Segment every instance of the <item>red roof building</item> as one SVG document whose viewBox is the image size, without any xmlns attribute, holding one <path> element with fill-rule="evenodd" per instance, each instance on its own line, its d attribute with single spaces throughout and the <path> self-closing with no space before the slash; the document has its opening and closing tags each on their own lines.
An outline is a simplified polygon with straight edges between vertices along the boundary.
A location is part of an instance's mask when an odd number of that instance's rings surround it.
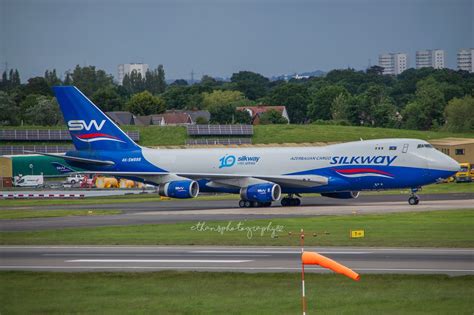
<svg viewBox="0 0 474 315">
<path fill-rule="evenodd" d="M 243 111 L 247 111 L 252 118 L 252 125 L 256 125 L 260 124 L 260 115 L 270 110 L 274 110 L 281 113 L 282 117 L 284 117 L 288 122 L 289 124 L 290 120 L 285 106 L 273 106 L 259 105 L 257 106 L 247 106 L 237 107 L 237 110 Z"/>
</svg>

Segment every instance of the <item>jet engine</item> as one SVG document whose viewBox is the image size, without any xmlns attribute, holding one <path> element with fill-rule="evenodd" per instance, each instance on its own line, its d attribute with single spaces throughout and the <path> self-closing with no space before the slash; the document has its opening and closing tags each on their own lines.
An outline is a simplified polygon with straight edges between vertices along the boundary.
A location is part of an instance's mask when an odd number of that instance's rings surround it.
<svg viewBox="0 0 474 315">
<path fill-rule="evenodd" d="M 183 199 L 188 198 L 195 198 L 199 193 L 199 186 L 197 182 L 192 180 L 181 180 L 179 181 L 174 181 L 168 182 L 164 184 L 160 184 L 158 188 L 158 194 L 161 196 L 165 196 L 167 197 Z"/>
<path fill-rule="evenodd" d="M 281 195 L 281 188 L 278 184 L 270 183 L 263 183 L 261 184 L 257 184 L 251 185 L 247 187 L 241 188 L 240 193 L 242 200 L 246 200 L 263 203 L 271 202 L 280 199 Z"/>
<path fill-rule="evenodd" d="M 322 196 L 331 198 L 342 199 L 354 199 L 358 197 L 359 196 L 359 192 L 357 191 L 353 191 L 349 192 L 343 192 L 325 193 L 321 193 Z"/>
</svg>

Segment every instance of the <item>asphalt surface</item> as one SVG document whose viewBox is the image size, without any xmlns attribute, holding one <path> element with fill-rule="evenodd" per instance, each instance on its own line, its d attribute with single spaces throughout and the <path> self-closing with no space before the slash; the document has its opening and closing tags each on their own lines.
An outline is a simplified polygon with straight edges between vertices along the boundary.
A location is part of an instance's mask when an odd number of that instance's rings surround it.
<svg viewBox="0 0 474 315">
<path fill-rule="evenodd" d="M 99 216 L 76 216 L 52 218 L 44 218 L 13 220 L 0 220 L 0 231 L 29 231 L 50 229 L 132 225 L 147 224 L 168 224 L 180 222 L 195 222 L 200 221 L 223 220 L 268 219 L 274 218 L 302 217 L 326 215 L 362 214 L 379 213 L 425 211 L 474 208 L 474 194 L 470 193 L 463 194 L 444 194 L 422 195 L 420 204 L 416 206 L 409 206 L 404 195 L 376 195 L 362 196 L 358 199 L 344 200 L 316 197 L 302 199 L 303 204 L 299 207 L 288 207 L 274 206 L 267 208 L 239 208 L 236 200 L 178 200 L 174 201 L 117 203 L 90 205 L 85 205 L 26 207 L 15 207 L 19 209 L 87 209 L 91 210 L 106 209 L 122 210 L 123 214 Z"/>
<path fill-rule="evenodd" d="M 112 247 L 100 246 L 0 246 L 0 270 L 69 271 L 73 272 L 86 271 L 143 271 L 176 270 L 251 272 L 301 272 L 300 249 L 295 247 L 227 247 L 205 246 L 150 246 L 146 247 L 136 246 L 116 246 Z M 443 274 L 455 276 L 474 274 L 474 249 L 432 249 L 418 248 L 414 249 L 384 248 L 339 248 L 335 247 L 319 248 L 310 247 L 306 251 L 314 251 L 327 256 L 361 273 Z M 317 266 L 307 266 L 304 271 L 311 272 L 329 272 Z"/>
</svg>

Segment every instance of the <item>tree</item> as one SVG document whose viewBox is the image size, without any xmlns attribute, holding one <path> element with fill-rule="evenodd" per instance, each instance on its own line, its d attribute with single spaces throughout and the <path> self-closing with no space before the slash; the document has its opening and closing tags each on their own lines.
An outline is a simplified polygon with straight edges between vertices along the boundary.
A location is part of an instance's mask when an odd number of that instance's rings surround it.
<svg viewBox="0 0 474 315">
<path fill-rule="evenodd" d="M 45 78 L 41 77 L 36 77 L 28 79 L 28 83 L 24 86 L 23 91 L 24 95 L 32 94 L 36 94 L 40 95 L 51 96 L 53 95 L 52 91 Z"/>
<path fill-rule="evenodd" d="M 433 127 L 437 127 L 444 124 L 444 119 L 443 115 L 445 104 L 444 96 L 441 90 L 440 84 L 431 77 L 428 77 L 427 79 L 420 81 L 417 85 L 414 101 L 410 102 L 406 107 L 402 114 L 404 122 L 404 127 L 410 129 L 429 130 Z"/>
<path fill-rule="evenodd" d="M 247 98 L 251 100 L 255 100 L 265 95 L 269 83 L 269 79 L 257 73 L 247 71 L 242 71 L 233 74 L 231 78 L 231 82 L 234 83 L 237 90 L 242 92 L 245 96 Z"/>
<path fill-rule="evenodd" d="M 327 85 L 316 91 L 313 95 L 311 102 L 308 106 L 308 117 L 314 120 L 320 119 L 325 120 L 330 120 L 332 116 L 331 111 L 331 107 L 336 97 L 340 96 L 342 94 L 349 95 L 348 91 L 343 87 L 336 85 Z"/>
<path fill-rule="evenodd" d="M 168 109 L 198 109 L 202 108 L 203 94 L 212 91 L 210 88 L 196 84 L 191 86 L 187 86 L 171 85 L 162 95 L 167 105 Z"/>
<path fill-rule="evenodd" d="M 350 96 L 347 94 L 341 93 L 334 99 L 331 105 L 331 115 L 333 120 L 349 120 L 349 113 Z"/>
<path fill-rule="evenodd" d="M 377 65 L 374 65 L 366 70 L 366 73 L 372 75 L 382 75 L 383 73 L 384 68 Z"/>
<path fill-rule="evenodd" d="M 58 104 L 55 98 L 51 98 L 46 96 L 39 96 L 37 99 L 37 104 L 27 110 L 25 114 L 25 119 L 28 124 L 47 126 L 56 125 L 61 121 L 62 117 Z"/>
<path fill-rule="evenodd" d="M 212 77 L 208 75 L 203 75 L 201 79 L 199 84 L 204 86 L 215 87 L 219 85 L 219 82 L 215 79 Z"/>
<path fill-rule="evenodd" d="M 105 71 L 101 70 L 96 70 L 95 66 L 91 66 L 81 67 L 78 64 L 70 75 L 72 80 L 71 83 L 81 90 L 84 94 L 88 96 L 92 96 L 95 92 L 101 88 L 103 88 L 113 84 L 113 80 L 111 75 L 108 75 Z"/>
<path fill-rule="evenodd" d="M 41 96 L 42 95 L 34 94 L 28 94 L 20 103 L 20 118 L 22 121 L 27 120 L 26 114 L 30 109 L 34 107 L 38 104 L 38 100 Z"/>
<path fill-rule="evenodd" d="M 179 86 L 187 86 L 188 84 L 188 82 L 186 80 L 182 79 L 178 79 L 174 81 L 171 85 L 172 86 L 176 85 Z"/>
<path fill-rule="evenodd" d="M 242 92 L 238 91 L 229 91 L 215 90 L 209 93 L 205 91 L 202 95 L 203 99 L 202 98 L 202 103 L 205 108 L 209 109 L 215 106 L 225 105 L 226 104 L 230 104 L 241 101 L 245 101 L 246 99 Z"/>
<path fill-rule="evenodd" d="M 144 82 L 144 88 L 153 94 L 159 94 L 164 92 L 166 88 L 165 74 L 162 64 L 157 67 L 158 68 L 151 71 L 147 71 L 145 75 Z"/>
<path fill-rule="evenodd" d="M 61 84 L 61 80 L 57 77 L 56 70 L 56 69 L 51 70 L 53 71 L 46 70 L 45 73 L 44 77 L 47 83 L 50 88 Z"/>
<path fill-rule="evenodd" d="M 20 121 L 20 108 L 16 104 L 11 96 L 9 96 L 5 91 L 0 91 L 0 125 L 18 125 Z"/>
<path fill-rule="evenodd" d="M 161 113 L 165 111 L 166 107 L 165 102 L 160 97 L 154 96 L 148 91 L 146 91 L 133 95 L 127 104 L 127 107 L 130 112 L 136 115 L 148 115 Z"/>
<path fill-rule="evenodd" d="M 394 127 L 396 120 L 396 108 L 390 98 L 389 98 L 383 85 L 379 85 L 371 84 L 365 92 L 361 95 L 362 99 L 362 103 L 359 103 L 359 117 L 361 120 L 361 124 L 378 127 Z"/>
<path fill-rule="evenodd" d="M 260 124 L 287 124 L 288 120 L 282 116 L 282 114 L 278 111 L 272 109 L 265 112 L 260 115 Z"/>
<path fill-rule="evenodd" d="M 230 124 L 234 122 L 234 119 L 236 110 L 234 106 L 230 104 L 224 104 L 222 105 L 214 106 L 209 109 L 209 111 L 211 115 L 210 122 L 214 124 Z"/>
<path fill-rule="evenodd" d="M 250 115 L 248 111 L 243 110 L 235 110 L 234 115 L 234 123 L 239 124 L 251 124 L 252 117 Z"/>
<path fill-rule="evenodd" d="M 100 108 L 104 111 L 118 111 L 122 109 L 124 104 L 122 97 L 119 94 L 114 86 L 110 85 L 111 86 L 101 88 L 94 93 L 91 98 L 94 103 Z"/>
<path fill-rule="evenodd" d="M 309 101 L 309 94 L 307 89 L 304 85 L 296 83 L 287 83 L 279 85 L 274 89 L 271 92 L 269 96 L 270 102 L 274 105 L 281 105 L 286 106 L 291 123 L 302 123 L 306 121 L 307 115 L 307 109 Z"/>
<path fill-rule="evenodd" d="M 446 119 L 445 129 L 454 132 L 474 132 L 474 99 L 471 95 L 467 95 L 462 98 L 455 98 L 450 101 L 445 109 L 445 121 Z"/>
</svg>

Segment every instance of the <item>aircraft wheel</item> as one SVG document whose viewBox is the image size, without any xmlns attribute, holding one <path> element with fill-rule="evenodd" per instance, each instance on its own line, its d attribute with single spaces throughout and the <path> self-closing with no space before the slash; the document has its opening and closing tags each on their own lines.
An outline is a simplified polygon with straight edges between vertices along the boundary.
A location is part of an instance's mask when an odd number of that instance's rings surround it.
<svg viewBox="0 0 474 315">
<path fill-rule="evenodd" d="M 245 201 L 244 200 L 240 200 L 239 203 L 239 207 L 243 208 L 244 206 L 245 208 Z"/>
<path fill-rule="evenodd" d="M 288 206 L 289 204 L 289 199 L 287 198 L 283 198 L 281 201 L 281 205 L 284 207 Z"/>
<path fill-rule="evenodd" d="M 247 200 L 245 200 L 244 203 L 244 207 L 247 208 L 253 207 L 252 206 L 252 202 L 251 202 Z"/>
<path fill-rule="evenodd" d="M 419 198 L 416 196 L 412 196 L 408 199 L 408 203 L 411 205 L 415 205 L 419 204 Z"/>
<path fill-rule="evenodd" d="M 267 202 L 262 205 L 265 207 L 271 207 L 272 202 Z"/>
<path fill-rule="evenodd" d="M 300 206 L 301 204 L 301 200 L 299 198 L 295 198 L 294 201 L 294 205 L 296 206 Z"/>
</svg>

